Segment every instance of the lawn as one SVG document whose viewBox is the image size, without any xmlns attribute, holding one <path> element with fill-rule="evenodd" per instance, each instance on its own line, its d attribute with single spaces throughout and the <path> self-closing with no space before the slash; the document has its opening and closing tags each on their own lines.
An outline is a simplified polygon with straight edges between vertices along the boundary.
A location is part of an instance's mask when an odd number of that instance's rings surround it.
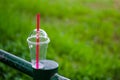
<svg viewBox="0 0 120 80">
<path fill-rule="evenodd" d="M 35 28 L 36 24 L 35 19 L 35 15 L 38 13 L 42 14 L 41 15 L 41 28 L 45 30 L 50 38 L 51 41 L 48 48 L 47 55 L 47 59 L 56 60 L 59 64 L 59 73 L 71 79 L 72 80 L 120 80 L 120 75 L 119 77 L 120 71 L 120 27 L 120 10 L 119 12 L 120 7 L 119 3 L 120 3 L 118 0 L 84 0 L 54 0 L 56 1 L 50 0 L 0 0 L 0 49 L 3 49 L 15 55 L 30 61 L 30 54 L 26 40 L 31 31 Z M 30 77 L 1 63 L 0 64 L 0 80 L 33 80 Z"/>
</svg>

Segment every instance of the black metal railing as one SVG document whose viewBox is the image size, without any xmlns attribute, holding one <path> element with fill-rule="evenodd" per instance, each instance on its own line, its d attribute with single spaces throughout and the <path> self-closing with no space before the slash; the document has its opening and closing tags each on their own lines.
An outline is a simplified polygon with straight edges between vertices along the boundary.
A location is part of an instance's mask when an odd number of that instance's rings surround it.
<svg viewBox="0 0 120 80">
<path fill-rule="evenodd" d="M 1 62 L 9 66 L 22 72 L 30 76 L 31 78 L 32 76 L 34 80 L 38 80 L 36 79 L 34 79 L 34 71 L 31 65 L 31 63 L 25 60 L 14 55 L 3 50 L 0 50 L 0 62 Z M 69 79 L 64 77 L 59 75 L 59 74 L 55 72 L 55 74 L 51 75 L 52 76 L 48 79 L 51 80 L 71 80 Z M 43 77 L 40 75 L 39 75 L 39 76 Z"/>
</svg>

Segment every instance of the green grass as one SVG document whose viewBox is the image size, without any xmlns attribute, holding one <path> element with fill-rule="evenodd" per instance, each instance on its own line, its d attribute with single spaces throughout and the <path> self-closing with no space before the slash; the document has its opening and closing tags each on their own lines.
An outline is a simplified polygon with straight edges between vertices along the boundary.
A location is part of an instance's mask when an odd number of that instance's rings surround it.
<svg viewBox="0 0 120 80">
<path fill-rule="evenodd" d="M 116 4 L 114 1 L 110 0 L 100 0 L 102 1 L 94 0 L 58 0 L 54 1 L 42 0 L 37 1 L 33 0 L 32 1 L 28 0 L 0 0 L 0 48 L 12 53 L 29 61 L 30 61 L 30 54 L 28 48 L 27 42 L 26 40 L 29 34 L 35 27 L 35 17 L 36 13 L 40 12 L 41 14 L 41 28 L 45 30 L 48 34 L 49 38 L 50 36 L 51 41 L 49 45 L 47 55 L 47 59 L 51 59 L 57 61 L 59 64 L 59 73 L 71 79 L 72 80 L 119 80 L 120 78 L 119 73 L 120 75 L 120 54 L 119 56 L 120 49 L 119 51 L 120 45 L 120 17 L 119 10 L 116 8 L 112 6 Z M 31 78 L 1 63 L 0 64 L 0 80 L 25 80 L 27 79 L 32 80 Z"/>
</svg>

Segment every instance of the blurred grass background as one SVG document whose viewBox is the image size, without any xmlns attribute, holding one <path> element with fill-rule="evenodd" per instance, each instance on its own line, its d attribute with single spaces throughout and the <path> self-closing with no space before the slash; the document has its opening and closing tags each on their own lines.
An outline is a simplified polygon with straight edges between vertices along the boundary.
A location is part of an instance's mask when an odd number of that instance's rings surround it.
<svg viewBox="0 0 120 80">
<path fill-rule="evenodd" d="M 48 34 L 49 38 L 50 36 L 51 41 L 49 45 L 47 55 L 47 59 L 51 59 L 57 61 L 60 65 L 59 69 L 59 73 L 65 76 L 70 78 L 72 80 L 120 80 L 120 25 L 120 1 L 118 0 L 53 0 L 0 0 L 0 48 L 12 53 L 15 55 L 30 61 L 30 55 L 26 39 L 30 32 L 34 29 L 36 24 L 35 19 L 36 12 L 41 14 L 41 28 L 45 30 Z M 0 80 L 32 80 L 31 78 L 26 75 L 7 66 L 1 63 L 0 64 Z"/>
</svg>

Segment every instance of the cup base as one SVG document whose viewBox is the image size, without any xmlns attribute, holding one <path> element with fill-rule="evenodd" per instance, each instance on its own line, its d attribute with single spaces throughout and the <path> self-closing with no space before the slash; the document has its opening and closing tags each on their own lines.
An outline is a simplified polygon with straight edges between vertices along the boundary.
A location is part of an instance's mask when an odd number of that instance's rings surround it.
<svg viewBox="0 0 120 80">
<path fill-rule="evenodd" d="M 33 68 L 36 69 L 37 69 L 36 66 L 36 61 L 34 60 L 32 60 L 32 64 L 31 62 Z M 44 68 L 44 66 L 41 62 L 37 63 L 39 64 L 38 69 L 40 69 Z"/>
</svg>

